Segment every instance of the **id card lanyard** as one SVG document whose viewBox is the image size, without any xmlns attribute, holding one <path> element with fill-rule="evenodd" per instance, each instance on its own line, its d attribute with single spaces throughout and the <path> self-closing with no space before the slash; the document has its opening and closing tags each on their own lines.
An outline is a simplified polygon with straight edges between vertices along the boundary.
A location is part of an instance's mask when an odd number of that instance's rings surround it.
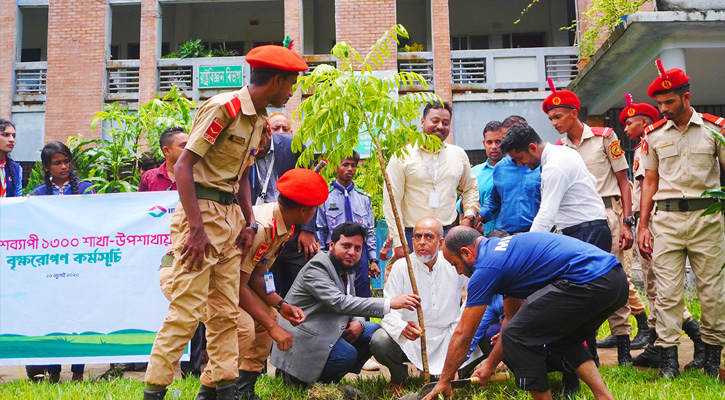
<svg viewBox="0 0 725 400">
<path fill-rule="evenodd" d="M 428 174 L 432 180 L 433 186 L 433 191 L 429 195 L 428 206 L 432 208 L 438 208 L 440 196 L 437 190 L 437 178 L 439 170 L 440 164 L 442 148 L 438 153 L 438 155 L 434 171 L 432 172 L 428 165 L 423 157 L 423 152 L 419 149 L 418 149 L 421 159 L 426 170 Z"/>
<path fill-rule="evenodd" d="M 256 201 L 255 205 L 260 205 L 264 204 L 265 199 L 269 183 L 274 166 L 275 161 L 275 157 L 273 157 L 267 169 L 266 177 L 263 183 L 262 189 L 259 196 Z M 255 168 L 259 181 L 261 182 L 263 180 L 259 174 L 259 168 Z"/>
</svg>

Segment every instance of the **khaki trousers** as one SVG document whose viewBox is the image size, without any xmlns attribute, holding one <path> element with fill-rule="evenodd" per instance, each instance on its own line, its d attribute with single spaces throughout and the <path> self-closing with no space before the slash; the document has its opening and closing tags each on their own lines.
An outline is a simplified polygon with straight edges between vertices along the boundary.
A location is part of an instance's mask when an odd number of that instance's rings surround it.
<svg viewBox="0 0 725 400">
<path fill-rule="evenodd" d="M 266 329 L 262 325 L 258 323 L 245 311 L 239 306 L 239 317 L 237 320 L 237 341 L 239 358 L 238 369 L 254 372 L 262 372 L 273 343 L 273 340 Z M 278 314 L 275 308 L 268 305 L 254 292 L 250 291 L 260 307 L 272 318 L 277 322 Z M 202 384 L 211 387 L 215 387 L 215 383 L 211 378 L 211 371 L 208 364 L 200 378 Z"/>
<path fill-rule="evenodd" d="M 649 329 L 655 329 L 657 319 L 655 309 L 655 303 L 657 296 L 656 279 L 652 268 L 653 260 L 644 258 L 639 255 L 640 264 L 647 300 L 650 312 L 647 322 Z M 686 306 L 683 315 L 683 322 L 693 318 Z M 652 219 L 650 219 L 649 230 L 652 231 Z M 655 248 L 654 240 L 651 235 L 652 248 Z"/>
<path fill-rule="evenodd" d="M 630 280 L 629 285 L 629 292 L 627 304 L 616 311 L 608 319 L 612 335 L 630 335 L 632 331 L 632 327 L 628 320 L 629 314 L 638 315 L 646 310 L 637 290 Z M 623 251 L 619 246 L 619 239 L 622 227 L 622 212 L 621 199 L 612 203 L 612 207 L 606 209 L 607 221 L 612 233 L 612 246 L 611 253 L 621 262 L 627 276 L 631 277 L 631 268 L 632 262 L 631 255 L 631 251 Z"/>
<path fill-rule="evenodd" d="M 725 273 L 720 271 L 725 260 L 725 240 L 723 216 L 719 213 L 701 217 L 702 210 L 686 212 L 658 211 L 654 214 L 652 226 L 655 241 L 653 269 L 658 293 L 655 303 L 657 318 L 656 329 L 658 336 L 656 345 L 666 347 L 678 346 L 683 321 L 684 303 L 684 279 L 686 258 L 689 257 L 692 269 L 696 276 L 697 290 L 702 310 L 701 332 L 703 341 L 712 345 L 725 345 Z"/>
<path fill-rule="evenodd" d="M 172 383 L 174 370 L 186 346 L 201 320 L 206 324 L 209 360 L 207 367 L 211 372 L 211 378 L 214 382 L 237 379 L 237 365 L 236 326 L 239 313 L 237 309 L 241 251 L 234 248 L 234 243 L 245 223 L 239 205 L 224 205 L 208 200 L 198 200 L 205 231 L 211 243 L 209 255 L 205 257 L 201 269 L 185 272 L 185 266 L 180 264 L 181 250 L 189 234 L 188 220 L 180 202 L 171 218 L 171 238 L 175 257 L 172 269 L 171 301 L 168 314 L 158 332 L 153 346 L 145 380 L 149 384 L 166 386 Z"/>
</svg>

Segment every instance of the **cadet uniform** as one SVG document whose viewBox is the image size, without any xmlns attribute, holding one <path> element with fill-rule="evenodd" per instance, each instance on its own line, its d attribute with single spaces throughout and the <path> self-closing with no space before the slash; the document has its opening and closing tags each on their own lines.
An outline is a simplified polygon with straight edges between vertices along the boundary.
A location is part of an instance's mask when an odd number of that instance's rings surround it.
<svg viewBox="0 0 725 400">
<path fill-rule="evenodd" d="M 157 334 L 145 379 L 148 388 L 165 387 L 172 383 L 174 368 L 200 320 L 206 324 L 211 382 L 231 381 L 237 378 L 238 354 L 236 327 L 239 314 L 239 269 L 242 251 L 234 245 L 244 225 L 244 219 L 240 206 L 233 203 L 241 173 L 253 163 L 262 130 L 266 122 L 266 112 L 258 115 L 248 88 L 244 86 L 240 91 L 218 94 L 199 107 L 186 148 L 202 158 L 192 168 L 200 214 L 204 224 L 204 230 L 210 242 L 210 252 L 204 258 L 200 269 L 187 272 L 179 260 L 190 231 L 186 214 L 180 201 L 171 220 L 172 246 L 175 258 L 171 269 L 174 277 L 169 313 Z M 262 46 L 251 50 L 246 59 L 253 68 L 273 68 L 290 71 L 307 70 L 307 65 L 298 54 L 280 46 Z M 144 398 L 162 399 L 166 390 L 144 389 Z"/>
<path fill-rule="evenodd" d="M 370 197 L 352 183 L 346 189 L 336 181 L 332 181 L 329 187 L 329 193 L 327 201 L 321 205 L 316 217 L 317 221 L 318 238 L 324 250 L 328 250 L 332 232 L 337 226 L 348 221 L 358 223 L 368 229 L 365 241 L 365 247 L 360 260 L 360 267 L 356 274 L 355 283 L 356 294 L 360 297 L 370 297 L 369 263 L 377 262 L 376 240 L 374 230 L 375 224 Z"/>
<path fill-rule="evenodd" d="M 627 264 L 624 252 L 619 246 L 619 238 L 623 227 L 621 193 L 615 173 L 629 168 L 620 142 L 615 132 L 610 128 L 590 127 L 584 123 L 584 128 L 579 146 L 575 145 L 566 135 L 556 143 L 576 150 L 581 156 L 591 174 L 597 179 L 597 191 L 604 203 L 607 217 L 607 223 L 611 231 L 612 239 L 611 251 L 622 264 L 627 275 L 631 276 L 631 258 Z M 609 318 L 610 328 L 613 336 L 630 336 L 632 327 L 627 319 L 630 312 L 634 315 L 644 313 L 644 306 L 636 289 L 630 282 L 629 287 L 629 297 L 627 305 L 618 310 Z M 570 91 L 563 90 L 553 92 L 544 102 L 544 112 L 556 107 L 566 107 L 580 109 L 579 99 Z M 556 105 L 556 98 L 560 99 Z"/>
<path fill-rule="evenodd" d="M 720 163 L 725 162 L 725 148 L 710 131 L 725 132 L 725 119 L 692 110 L 692 115 L 684 131 L 680 131 L 674 121 L 663 119 L 647 128 L 646 139 L 640 148 L 645 169 L 659 173 L 658 189 L 652 198 L 657 204 L 652 220 L 652 234 L 657 245 L 653 250 L 653 268 L 656 279 L 658 295 L 655 304 L 658 338 L 655 344 L 661 349 L 669 370 L 662 377 L 670 377 L 678 374 L 677 350 L 683 321 L 685 261 L 688 257 L 697 279 L 697 291 L 702 309 L 702 339 L 705 343 L 705 373 L 716 375 L 725 338 L 725 275 L 721 271 L 725 256 L 724 244 L 725 240 L 723 216 L 719 213 L 701 216 L 703 210 L 715 203 L 714 199 L 699 197 L 703 192 L 720 186 Z M 658 59 L 660 74 L 648 88 L 648 96 L 654 97 L 689 85 L 689 78 L 679 69 L 664 71 Z"/>
</svg>

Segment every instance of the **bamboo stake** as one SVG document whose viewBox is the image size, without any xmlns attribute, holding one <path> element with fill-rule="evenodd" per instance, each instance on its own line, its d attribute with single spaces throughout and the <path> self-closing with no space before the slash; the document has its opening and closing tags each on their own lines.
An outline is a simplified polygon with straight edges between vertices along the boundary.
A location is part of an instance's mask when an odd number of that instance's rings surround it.
<svg viewBox="0 0 725 400">
<path fill-rule="evenodd" d="M 399 235 L 404 250 L 407 267 L 413 293 L 419 296 L 417 285 L 411 261 L 409 256 L 410 250 L 407 243 L 402 225 L 401 218 L 398 212 L 388 175 L 386 169 L 386 164 L 382 152 L 380 144 L 375 135 L 370 135 L 375 145 L 383 177 L 389 196 L 391 205 Z M 424 381 L 426 384 L 430 382 L 430 375 L 428 363 L 426 340 L 426 335 L 422 310 L 419 306 L 416 310 L 419 324 L 421 331 L 421 351 L 423 367 Z"/>
</svg>

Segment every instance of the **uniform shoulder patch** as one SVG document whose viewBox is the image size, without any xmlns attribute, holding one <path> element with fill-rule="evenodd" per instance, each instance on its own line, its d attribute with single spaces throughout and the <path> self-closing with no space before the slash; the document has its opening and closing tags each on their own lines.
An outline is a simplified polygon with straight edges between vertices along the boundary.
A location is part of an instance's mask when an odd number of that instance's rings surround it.
<svg viewBox="0 0 725 400">
<path fill-rule="evenodd" d="M 563 144 L 562 139 L 560 139 L 554 144 L 558 146 L 564 145 Z"/>
<path fill-rule="evenodd" d="M 226 123 L 223 122 L 220 118 L 215 116 L 210 123 L 203 135 L 203 138 L 209 142 L 209 143 L 214 144 L 220 132 L 226 127 Z"/>
<path fill-rule="evenodd" d="M 633 162 L 633 169 L 635 172 L 638 168 L 639 170 L 639 157 L 636 157 Z"/>
<path fill-rule="evenodd" d="M 651 132 L 665 124 L 667 120 L 666 118 L 663 118 L 658 121 L 652 124 L 645 128 L 645 134 L 647 134 Z"/>
<path fill-rule="evenodd" d="M 612 159 L 618 159 L 623 157 L 624 155 L 624 151 L 621 145 L 621 141 L 619 140 L 615 140 L 610 143 L 609 148 L 610 155 Z"/>
<path fill-rule="evenodd" d="M 613 129 L 612 128 L 604 127 L 591 127 L 592 132 L 595 136 L 606 137 L 610 137 L 613 131 Z"/>
<path fill-rule="evenodd" d="M 241 108 L 241 102 L 239 98 L 235 96 L 231 99 L 233 100 L 228 101 L 225 105 L 229 115 L 232 119 L 234 119 Z"/>
<path fill-rule="evenodd" d="M 368 197 L 371 197 L 368 194 L 361 189 L 356 186 L 355 188 L 354 186 L 354 190 Z"/>
<path fill-rule="evenodd" d="M 640 143 L 640 153 L 643 155 L 647 155 L 648 153 L 648 144 L 646 140 L 646 139 L 643 138 Z"/>
<path fill-rule="evenodd" d="M 702 118 L 712 123 L 721 127 L 725 127 L 725 118 L 706 113 L 702 113 Z"/>
</svg>

